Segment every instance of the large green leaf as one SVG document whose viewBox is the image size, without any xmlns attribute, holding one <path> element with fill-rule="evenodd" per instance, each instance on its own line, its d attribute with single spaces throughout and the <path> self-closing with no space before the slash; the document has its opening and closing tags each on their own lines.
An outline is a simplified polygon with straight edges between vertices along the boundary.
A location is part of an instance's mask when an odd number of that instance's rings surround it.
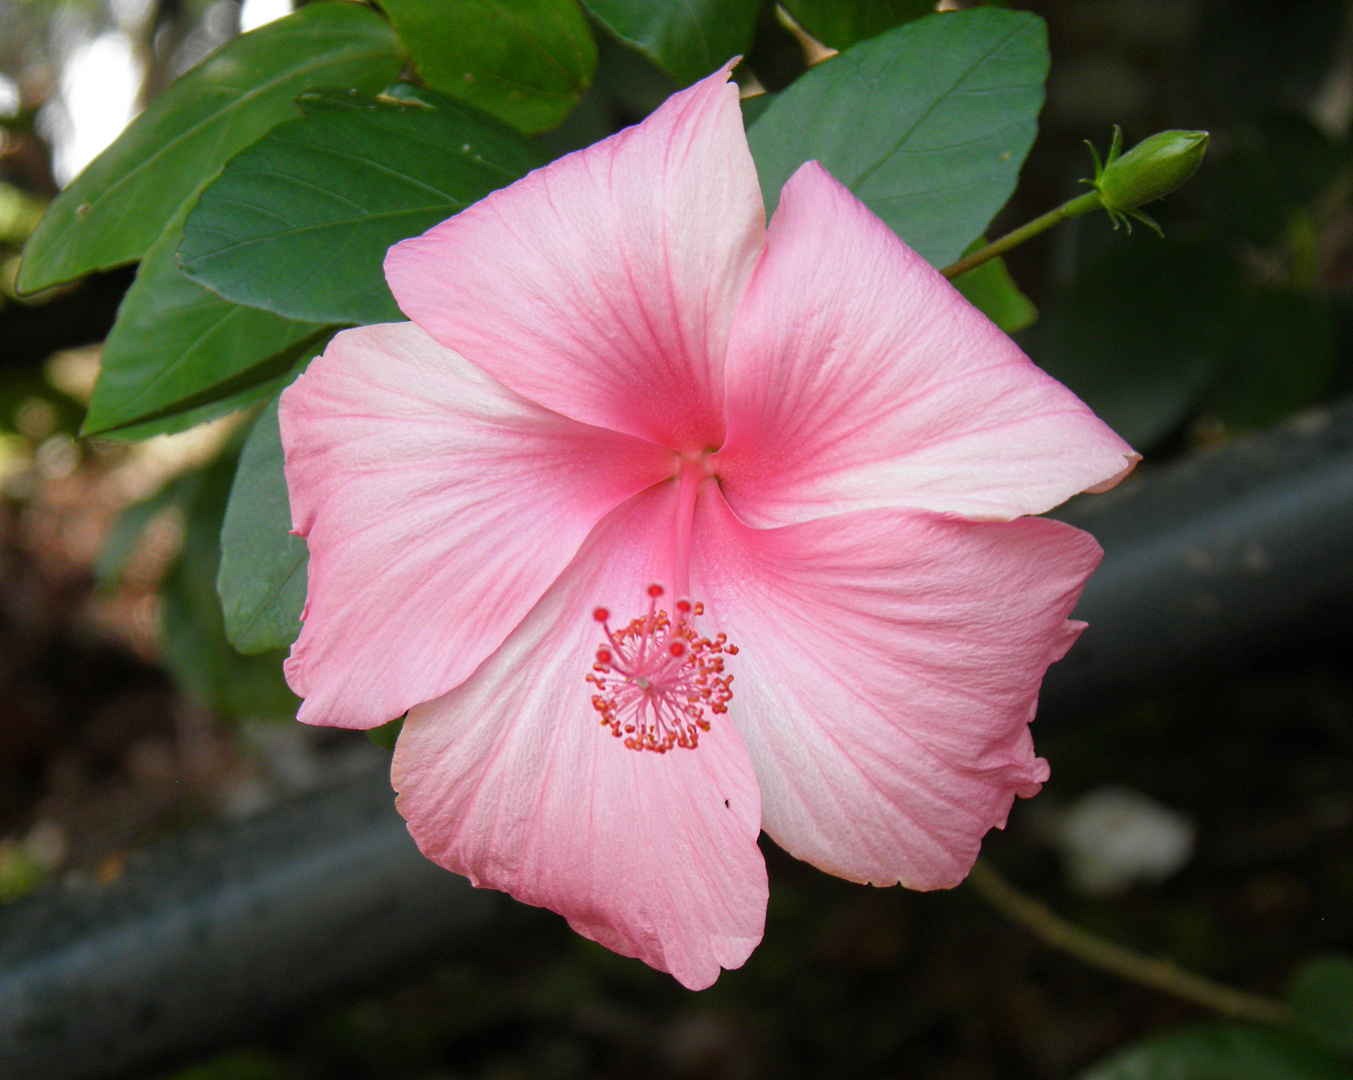
<svg viewBox="0 0 1353 1080">
<path fill-rule="evenodd" d="M 1215 1023 L 1182 1029 L 1152 1038 L 1118 1053 L 1081 1074 L 1080 1080 L 1353 1080 L 1353 1071 L 1307 1042 L 1283 1033 L 1227 1023 Z"/>
<path fill-rule="evenodd" d="M 1037 308 L 1019 288 L 1010 274 L 1003 259 L 996 257 L 955 278 L 952 283 L 966 299 L 981 311 L 1004 332 L 1013 334 L 1033 324 L 1037 318 Z M 962 254 L 966 255 L 986 245 L 986 237 L 980 237 Z"/>
<path fill-rule="evenodd" d="M 714 71 L 734 56 L 746 53 L 751 46 L 758 7 L 757 0 L 584 0 L 594 17 L 619 38 L 635 47 L 684 84 L 689 84 Z"/>
<path fill-rule="evenodd" d="M 162 653 L 167 669 L 185 692 L 230 718 L 290 718 L 297 712 L 301 701 L 288 689 L 282 674 L 282 651 L 242 657 L 228 645 L 215 585 L 220 557 L 219 538 L 237 459 L 232 451 L 203 472 L 181 480 L 178 499 L 187 517 L 183 549 L 162 587 Z"/>
<path fill-rule="evenodd" d="M 804 161 L 817 159 L 925 258 L 938 266 L 949 264 L 980 233 L 1013 190 L 1021 163 L 1033 141 L 1048 63 L 1045 26 L 1040 18 L 1026 13 L 983 8 L 925 17 L 861 43 L 811 69 L 777 97 L 747 133 L 768 211 L 776 205 L 781 186 Z"/>
<path fill-rule="evenodd" d="M 1302 1029 L 1340 1054 L 1353 1057 L 1353 954 L 1330 954 L 1309 960 L 1298 970 L 1288 994 L 1288 1001 Z"/>
<path fill-rule="evenodd" d="M 304 540 L 290 533 L 291 521 L 278 419 L 278 404 L 274 400 L 260 416 L 243 447 L 222 529 L 220 570 L 217 583 L 228 639 L 243 654 L 290 646 L 299 633 L 306 594 L 308 553 Z"/>
<path fill-rule="evenodd" d="M 144 420 L 104 433 L 99 437 L 123 441 L 136 441 L 158 435 L 178 433 L 218 418 L 256 406 L 279 394 L 295 377 L 299 365 L 294 363 L 279 374 L 230 393 L 228 385 L 237 385 L 259 376 L 262 372 L 251 372 L 245 377 L 190 399 L 188 403 L 181 402 Z M 263 369 L 270 370 L 283 364 L 298 353 L 304 361 L 318 350 L 319 344 L 305 343 L 296 350 L 289 350 Z M 217 393 L 225 393 L 224 397 L 215 397 L 203 404 L 193 406 L 192 401 L 204 399 Z"/>
<path fill-rule="evenodd" d="M 379 0 L 411 54 L 419 73 L 430 86 L 468 102 L 529 134 L 553 128 L 569 114 L 590 84 L 597 65 L 597 45 L 576 0 L 455 0 L 454 4 L 424 0 Z"/>
<path fill-rule="evenodd" d="M 16 287 L 28 293 L 91 271 L 141 259 L 179 212 L 225 161 L 279 122 L 297 113 L 292 100 L 304 90 L 325 85 L 376 90 L 396 77 L 402 61 L 394 34 L 371 9 L 347 3 L 320 3 L 239 37 L 179 80 L 152 104 L 55 199 L 26 247 Z"/>
<path fill-rule="evenodd" d="M 321 326 L 230 303 L 183 275 L 174 257 L 182 226 L 175 221 L 147 253 L 119 311 L 117 322 L 105 343 L 100 370 L 83 429 L 84 434 L 116 433 L 123 437 L 142 437 L 171 427 L 148 429 L 147 425 L 191 410 L 201 410 L 220 402 L 218 415 L 250 402 L 228 400 L 287 372 L 307 345 L 325 333 Z M 199 411 L 196 420 L 210 418 Z"/>
<path fill-rule="evenodd" d="M 784 5 L 796 21 L 815 38 L 834 49 L 843 49 L 893 27 L 934 12 L 938 0 L 784 0 Z"/>
<path fill-rule="evenodd" d="M 543 162 L 534 147 L 514 131 L 443 96 L 406 87 L 395 88 L 404 99 L 333 93 L 310 94 L 300 100 L 305 117 L 280 125 L 233 159 L 205 190 L 187 220 L 178 254 L 185 272 L 223 297 L 301 320 L 368 323 L 402 319 L 383 277 L 382 262 L 391 244 L 420 233 Z"/>
</svg>

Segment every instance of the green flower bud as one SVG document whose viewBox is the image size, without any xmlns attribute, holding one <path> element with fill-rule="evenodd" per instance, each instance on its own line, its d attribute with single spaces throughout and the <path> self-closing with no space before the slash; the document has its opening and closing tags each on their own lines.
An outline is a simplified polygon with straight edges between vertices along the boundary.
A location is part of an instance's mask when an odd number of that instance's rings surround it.
<svg viewBox="0 0 1353 1080">
<path fill-rule="evenodd" d="M 1107 158 L 1102 165 L 1094 147 L 1090 146 L 1096 169 L 1095 179 L 1088 181 L 1098 192 L 1106 209 L 1116 225 L 1128 215 L 1142 221 L 1159 232 L 1159 226 L 1137 208 L 1170 193 L 1191 177 L 1200 165 L 1207 148 L 1209 133 L 1205 131 L 1169 130 L 1150 136 L 1121 157 L 1121 130 L 1115 127 L 1115 135 Z"/>
</svg>

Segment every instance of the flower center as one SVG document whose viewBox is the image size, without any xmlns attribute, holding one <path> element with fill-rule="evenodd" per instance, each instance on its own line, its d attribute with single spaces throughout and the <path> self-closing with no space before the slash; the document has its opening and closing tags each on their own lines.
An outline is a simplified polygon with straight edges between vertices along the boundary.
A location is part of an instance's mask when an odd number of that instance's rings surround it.
<svg viewBox="0 0 1353 1080">
<path fill-rule="evenodd" d="M 692 626 L 695 618 L 703 614 L 703 605 L 679 598 L 674 605 L 675 617 L 656 605 L 665 592 L 661 584 L 648 587 L 648 612 L 618 630 L 611 629 L 609 610 L 598 607 L 593 614 L 604 629 L 606 643 L 598 647 L 592 671 L 585 678 L 596 688 L 591 701 L 604 726 L 629 749 L 665 752 L 674 747 L 696 748 L 700 732 L 711 729 L 707 713 L 724 714 L 731 696 L 732 674 L 724 674 L 724 656 L 739 652 L 721 632 L 713 638 L 701 637 Z"/>
</svg>

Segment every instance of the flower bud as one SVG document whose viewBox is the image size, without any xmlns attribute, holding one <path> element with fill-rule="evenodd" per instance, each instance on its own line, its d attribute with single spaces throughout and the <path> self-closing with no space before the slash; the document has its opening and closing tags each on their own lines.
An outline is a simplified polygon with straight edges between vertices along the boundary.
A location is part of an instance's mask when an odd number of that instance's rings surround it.
<svg viewBox="0 0 1353 1080">
<path fill-rule="evenodd" d="M 1116 223 L 1127 214 L 1158 229 L 1138 208 L 1171 192 L 1191 177 L 1204 158 L 1210 135 L 1205 131 L 1170 130 L 1158 133 L 1141 142 L 1126 154 L 1121 155 L 1121 130 L 1115 127 L 1114 139 L 1107 158 L 1102 165 L 1097 152 L 1090 146 L 1096 167 L 1094 180 L 1089 181 L 1098 192 L 1109 215 Z"/>
</svg>

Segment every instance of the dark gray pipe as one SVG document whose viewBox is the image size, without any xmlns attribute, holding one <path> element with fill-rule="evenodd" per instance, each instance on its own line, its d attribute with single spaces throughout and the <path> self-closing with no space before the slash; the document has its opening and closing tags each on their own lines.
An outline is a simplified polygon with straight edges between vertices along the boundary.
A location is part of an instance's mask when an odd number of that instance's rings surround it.
<svg viewBox="0 0 1353 1080">
<path fill-rule="evenodd" d="M 159 849 L 105 890 L 57 892 L 0 910 L 0 1076 L 8 1080 L 89 1080 L 125 1076 L 247 1036 L 305 1008 L 361 990 L 395 974 L 468 949 L 537 914 L 438 869 L 420 857 L 395 811 L 384 770 L 241 824 L 211 828 Z M 1212 666 L 1236 662 L 1328 637 L 1331 627 L 1347 628 L 1353 603 L 1353 403 L 1133 480 L 1117 492 L 1072 504 L 1060 516 L 1096 533 L 1107 552 L 1076 613 L 1092 626 L 1046 681 L 1040 723 L 1138 696 Z"/>
<path fill-rule="evenodd" d="M 283 1018 L 467 949 L 487 926 L 503 927 L 519 914 L 506 896 L 474 888 L 422 858 L 394 809 L 388 774 L 383 768 L 319 794 L 297 800 L 243 823 L 205 829 L 154 851 L 111 887 L 86 891 L 62 890 L 0 911 L 0 1076 L 7 1080 L 62 1080 L 125 1076 L 256 1033 Z"/>
<path fill-rule="evenodd" d="M 1074 615 L 1090 625 L 1068 656 L 1049 670 L 1042 693 L 1039 722 L 1059 722 L 1089 709 L 1129 702 L 1149 693 L 1260 657 L 1349 638 L 1353 622 L 1353 400 L 1332 409 L 1311 412 L 1268 434 L 1243 439 L 1154 472 L 1147 466 L 1110 494 L 1080 497 L 1053 515 L 1093 532 L 1106 551 L 1104 561 L 1088 583 Z"/>
</svg>

